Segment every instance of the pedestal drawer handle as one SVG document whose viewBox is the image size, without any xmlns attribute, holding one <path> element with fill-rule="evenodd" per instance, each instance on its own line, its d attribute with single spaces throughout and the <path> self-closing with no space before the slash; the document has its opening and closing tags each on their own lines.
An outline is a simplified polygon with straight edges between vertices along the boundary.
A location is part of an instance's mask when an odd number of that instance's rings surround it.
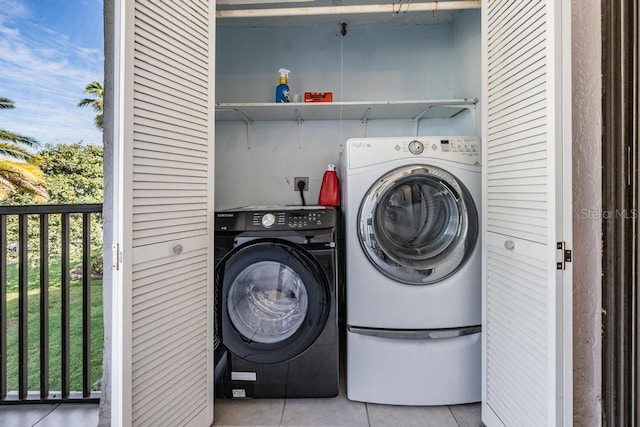
<svg viewBox="0 0 640 427">
<path fill-rule="evenodd" d="M 177 245 L 176 245 L 172 248 L 175 255 L 177 255 L 181 254 L 183 250 L 183 246 L 179 244 Z"/>
<path fill-rule="evenodd" d="M 515 244 L 514 242 L 510 240 L 506 240 L 504 243 L 504 245 L 505 249 L 509 250 L 513 250 L 515 248 Z"/>
</svg>

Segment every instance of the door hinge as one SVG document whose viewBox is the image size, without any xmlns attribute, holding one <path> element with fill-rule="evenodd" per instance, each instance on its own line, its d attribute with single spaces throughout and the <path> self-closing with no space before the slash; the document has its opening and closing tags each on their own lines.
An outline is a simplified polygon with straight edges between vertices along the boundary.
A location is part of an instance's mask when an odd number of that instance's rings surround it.
<svg viewBox="0 0 640 427">
<path fill-rule="evenodd" d="M 572 252 L 570 249 L 566 249 L 565 245 L 566 245 L 564 241 L 560 241 L 562 242 L 557 242 L 557 257 L 556 255 L 557 267 L 556 265 L 557 270 L 565 270 L 566 263 L 572 262 Z"/>
<path fill-rule="evenodd" d="M 120 250 L 120 247 L 118 243 L 116 243 L 112 245 L 112 269 L 115 270 L 119 270 L 119 267 L 122 261 L 122 254 Z"/>
</svg>

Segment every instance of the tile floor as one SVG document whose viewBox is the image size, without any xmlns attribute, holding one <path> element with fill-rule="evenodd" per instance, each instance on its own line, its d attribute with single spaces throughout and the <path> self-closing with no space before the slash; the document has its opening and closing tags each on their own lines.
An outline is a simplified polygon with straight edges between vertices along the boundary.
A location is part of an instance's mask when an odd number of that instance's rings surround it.
<svg viewBox="0 0 640 427">
<path fill-rule="evenodd" d="M 214 426 L 307 426 L 330 427 L 344 426 L 355 427 L 413 426 L 430 427 L 472 427 L 481 426 L 480 415 L 480 404 L 428 407 L 394 406 L 355 402 L 349 401 L 342 392 L 338 397 L 330 399 L 272 399 L 250 400 L 225 400 L 217 399 L 215 403 L 215 417 Z"/>
<path fill-rule="evenodd" d="M 66 404 L 42 404 L 20 405 L 6 405 L 0 406 L 0 426 L 5 427 L 91 427 L 97 426 L 98 420 L 98 404 L 81 404 L 70 403 Z"/>
<path fill-rule="evenodd" d="M 472 427 L 481 426 L 480 415 L 480 404 L 428 407 L 394 406 L 349 401 L 342 390 L 338 397 L 326 399 L 272 399 L 238 400 L 215 399 L 215 426 L 299 426 L 336 427 L 340 426 L 359 427 L 409 426 L 434 427 Z M 0 427 L 95 427 L 98 421 L 98 404 L 54 404 L 52 405 L 22 405 L 0 406 Z"/>
<path fill-rule="evenodd" d="M 248 400 L 216 399 L 214 406 L 214 426 L 292 426 L 337 427 L 341 426 L 356 427 L 409 427 L 413 426 L 428 427 L 474 427 L 481 426 L 480 403 L 461 405 L 426 407 L 383 405 L 351 401 L 347 399 L 344 378 L 341 378 L 340 393 L 336 398 L 308 399 L 264 399 Z"/>
</svg>

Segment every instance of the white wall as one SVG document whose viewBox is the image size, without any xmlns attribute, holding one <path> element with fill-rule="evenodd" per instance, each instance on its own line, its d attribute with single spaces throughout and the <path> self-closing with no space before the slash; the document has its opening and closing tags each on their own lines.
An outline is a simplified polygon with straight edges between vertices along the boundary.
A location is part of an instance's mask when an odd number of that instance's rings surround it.
<svg viewBox="0 0 640 427">
<path fill-rule="evenodd" d="M 481 84 L 482 80 L 481 69 L 481 44 L 477 35 L 481 33 L 481 26 L 480 11 L 469 10 L 461 12 L 453 24 L 453 46 L 454 64 L 452 77 L 454 82 L 452 97 L 456 98 L 473 97 L 478 99 L 476 106 L 476 115 L 478 124 L 474 129 L 469 126 L 472 122 L 468 116 L 464 115 L 459 116 L 458 126 L 462 128 L 459 133 L 474 134 L 480 137 L 482 135 L 480 125 L 482 114 Z"/>
<path fill-rule="evenodd" d="M 602 349 L 601 336 L 602 231 L 601 227 L 602 185 L 602 156 L 601 151 L 602 137 L 601 82 L 601 0 L 573 0 L 572 5 L 573 138 L 573 181 L 574 215 L 573 227 L 574 239 L 574 263 L 573 267 L 574 285 L 574 425 L 579 426 L 597 426 L 601 424 L 601 372 L 602 368 L 601 353 Z"/>
<path fill-rule="evenodd" d="M 390 25 L 364 26 L 347 26 L 347 36 L 340 36 L 340 26 L 315 26 L 276 28 L 234 28 L 218 26 L 217 49 L 216 89 L 218 102 L 273 102 L 279 67 L 292 70 L 289 85 L 292 93 L 332 91 L 334 101 L 402 100 L 480 97 L 480 10 L 462 11 L 453 24 L 394 26 Z M 323 172 L 328 163 L 338 163 L 343 144 L 348 138 L 363 136 L 364 129 L 360 121 L 306 121 L 302 124 L 300 136 L 296 122 L 253 122 L 250 148 L 247 143 L 247 131 L 244 122 L 218 122 L 216 126 L 216 209 L 259 204 L 301 204 L 299 194 L 294 191 L 293 176 L 306 176 L 310 178 L 310 191 L 304 193 L 307 204 L 316 204 Z M 428 119 L 421 122 L 419 135 L 439 135 L 468 134 L 474 132 L 471 115 L 465 112 L 453 119 Z M 367 136 L 400 136 L 413 135 L 415 131 L 411 119 L 369 121 L 367 128 Z M 479 125 L 475 133 L 480 134 Z"/>
</svg>

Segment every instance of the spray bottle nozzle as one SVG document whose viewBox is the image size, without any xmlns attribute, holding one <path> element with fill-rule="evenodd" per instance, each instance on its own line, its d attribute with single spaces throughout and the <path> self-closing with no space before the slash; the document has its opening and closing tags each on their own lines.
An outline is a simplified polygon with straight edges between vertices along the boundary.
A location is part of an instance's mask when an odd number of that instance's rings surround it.
<svg viewBox="0 0 640 427">
<path fill-rule="evenodd" d="M 280 70 L 279 68 L 280 78 L 280 83 L 287 83 L 289 74 L 291 71 L 287 69 L 281 68 Z"/>
</svg>

